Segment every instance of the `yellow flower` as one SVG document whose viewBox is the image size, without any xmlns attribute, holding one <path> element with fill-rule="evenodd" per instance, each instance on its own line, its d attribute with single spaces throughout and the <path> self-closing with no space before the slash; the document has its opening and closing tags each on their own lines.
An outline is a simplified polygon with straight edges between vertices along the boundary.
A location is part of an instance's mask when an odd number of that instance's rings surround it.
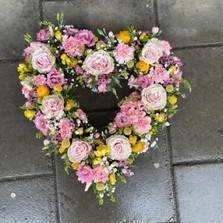
<svg viewBox="0 0 223 223">
<path fill-rule="evenodd" d="M 129 128 L 124 128 L 123 133 L 126 135 L 130 135 L 132 132 L 133 131 Z"/>
<path fill-rule="evenodd" d="M 116 177 L 116 176 L 113 172 L 111 175 L 110 173 L 109 179 L 111 184 L 113 185 L 117 182 Z"/>
<path fill-rule="evenodd" d="M 116 38 L 120 40 L 124 43 L 129 43 L 131 40 L 132 36 L 130 32 L 128 31 L 120 31 L 117 35 L 116 33 Z"/>
<path fill-rule="evenodd" d="M 126 63 L 128 64 L 126 64 L 129 69 L 131 69 L 134 65 L 134 60 L 131 60 Z"/>
<path fill-rule="evenodd" d="M 53 87 L 54 91 L 59 92 L 61 92 L 63 88 L 62 87 L 61 85 L 56 85 Z"/>
<path fill-rule="evenodd" d="M 24 73 L 20 73 L 18 78 L 20 79 L 18 80 L 24 80 L 25 76 L 25 74 Z"/>
<path fill-rule="evenodd" d="M 77 170 L 79 166 L 79 163 L 72 163 L 72 168 L 75 170 Z"/>
<path fill-rule="evenodd" d="M 109 151 L 110 153 L 110 147 L 106 145 L 102 144 L 100 144 L 100 145 L 96 147 L 97 151 L 94 151 L 94 154 L 97 156 L 95 157 L 100 157 L 105 156 Z"/>
<path fill-rule="evenodd" d="M 17 71 L 20 73 L 24 73 L 29 71 L 29 70 L 26 65 L 27 64 L 21 63 L 20 63 L 17 68 Z"/>
<path fill-rule="evenodd" d="M 66 148 L 62 146 L 59 148 L 59 152 L 60 154 L 64 153 L 64 152 Z"/>
<path fill-rule="evenodd" d="M 62 33 L 60 31 L 56 31 L 55 34 L 56 39 L 60 41 L 62 40 Z"/>
<path fill-rule="evenodd" d="M 93 161 L 93 165 L 97 165 L 101 163 L 102 161 L 103 160 L 99 157 L 95 158 Z"/>
<path fill-rule="evenodd" d="M 165 121 L 166 117 L 165 113 L 161 113 L 157 115 L 156 116 L 155 118 L 157 122 L 161 123 Z"/>
<path fill-rule="evenodd" d="M 140 34 L 139 39 L 142 41 L 146 39 L 144 38 L 148 35 L 144 32 Z"/>
<path fill-rule="evenodd" d="M 28 109 L 24 111 L 24 116 L 27 118 L 31 121 L 35 115 L 35 112 L 32 110 L 28 110 Z"/>
<path fill-rule="evenodd" d="M 83 127 L 79 127 L 77 130 L 78 134 L 81 135 L 85 132 L 84 131 Z"/>
<path fill-rule="evenodd" d="M 169 68 L 170 74 L 170 76 L 174 74 L 174 73 L 177 69 L 176 66 L 172 65 L 174 66 L 172 66 Z"/>
<path fill-rule="evenodd" d="M 132 136 L 132 134 L 129 138 L 129 143 L 131 144 L 135 144 L 137 140 L 137 137 L 136 136 Z"/>
<path fill-rule="evenodd" d="M 62 143 L 62 147 L 67 148 L 70 146 L 70 141 L 68 140 L 63 140 Z"/>
<path fill-rule="evenodd" d="M 73 108 L 75 104 L 73 100 L 67 100 L 65 108 L 66 112 L 67 111 L 71 110 Z"/>
<path fill-rule="evenodd" d="M 50 130 L 49 135 L 54 135 L 55 134 L 55 130 Z"/>
<path fill-rule="evenodd" d="M 99 191 L 105 190 L 103 189 L 105 188 L 103 183 L 97 183 L 96 185 L 96 189 Z"/>
<path fill-rule="evenodd" d="M 48 87 L 46 86 L 39 86 L 36 91 L 38 96 L 41 97 L 43 97 L 49 95 L 50 91 Z"/>
<path fill-rule="evenodd" d="M 74 58 L 72 59 L 71 60 L 71 65 L 74 69 L 78 63 L 78 60 Z"/>
<path fill-rule="evenodd" d="M 96 44 L 96 49 L 98 50 L 102 48 L 103 44 L 103 42 L 102 41 L 98 41 Z"/>
<path fill-rule="evenodd" d="M 166 85 L 166 90 L 169 94 L 170 93 L 174 91 L 174 89 L 173 85 Z"/>
<path fill-rule="evenodd" d="M 136 64 L 136 68 L 141 72 L 144 74 L 147 74 L 150 68 L 150 65 L 147 63 L 143 61 L 138 61 Z"/>
<path fill-rule="evenodd" d="M 171 95 L 173 96 L 170 96 L 168 100 L 171 105 L 173 105 L 177 103 L 177 97 L 175 95 Z"/>
<path fill-rule="evenodd" d="M 144 147 L 144 144 L 140 141 L 138 141 L 134 147 L 132 149 L 133 152 L 137 153 L 143 151 Z"/>
<path fill-rule="evenodd" d="M 66 65 L 64 64 L 66 64 L 70 65 L 71 63 L 71 59 L 65 54 L 62 54 L 61 57 L 62 62 L 61 60 L 62 64 Z"/>
</svg>

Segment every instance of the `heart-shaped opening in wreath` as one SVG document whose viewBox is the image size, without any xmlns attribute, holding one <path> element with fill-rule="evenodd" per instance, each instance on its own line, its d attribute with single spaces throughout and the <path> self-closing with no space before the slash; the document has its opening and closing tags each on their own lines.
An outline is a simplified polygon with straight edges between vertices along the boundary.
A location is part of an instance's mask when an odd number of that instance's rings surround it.
<svg viewBox="0 0 223 223">
<path fill-rule="evenodd" d="M 66 172 L 70 169 L 77 171 L 78 180 L 86 184 L 86 190 L 92 185 L 101 205 L 105 192 L 114 201 L 113 193 L 116 187 L 118 180 L 125 181 L 125 177 L 133 174 L 130 168 L 133 162 L 139 155 L 155 145 L 157 140 L 155 136 L 159 126 L 163 127 L 169 125 L 168 120 L 177 110 L 177 98 L 181 94 L 179 90 L 180 82 L 189 86 L 187 81 L 182 79 L 181 60 L 171 54 L 171 47 L 167 41 L 157 39 L 161 33 L 156 26 L 150 31 L 138 31 L 132 26 L 116 34 L 102 30 L 97 30 L 103 39 L 99 39 L 89 30 L 79 30 L 71 25 L 61 24 L 62 18 L 59 14 L 58 19 L 59 25 L 57 26 L 49 22 L 42 22 L 46 27 L 37 33 L 37 38 L 34 42 L 30 36 L 26 34 L 26 39 L 31 45 L 24 50 L 25 63 L 19 65 L 18 70 L 20 74 L 19 78 L 23 87 L 22 92 L 27 101 L 23 107 L 25 116 L 33 121 L 38 130 L 37 137 L 44 137 L 44 150 L 48 150 L 47 154 L 58 153 L 64 161 Z M 85 104 L 86 111 L 110 109 L 118 109 L 113 120 L 107 116 L 110 122 L 99 132 L 95 126 L 88 122 L 88 118 L 79 103 L 79 99 Z M 117 88 L 124 79 L 127 84 L 128 88 L 124 87 L 121 95 L 128 95 L 119 102 L 116 108 L 116 98 L 108 96 L 106 92 L 111 92 L 117 97 Z M 76 90 L 78 86 L 91 89 L 78 94 Z M 103 126 L 105 122 L 98 122 L 97 126 Z M 90 95 L 91 92 L 97 92 L 99 97 L 95 94 Z M 101 117 L 106 120 L 105 116 Z"/>
</svg>

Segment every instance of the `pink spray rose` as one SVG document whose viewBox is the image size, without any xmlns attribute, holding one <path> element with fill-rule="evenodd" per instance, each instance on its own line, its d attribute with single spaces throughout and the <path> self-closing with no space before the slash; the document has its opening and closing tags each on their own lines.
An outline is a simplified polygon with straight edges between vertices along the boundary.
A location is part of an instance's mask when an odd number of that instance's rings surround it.
<svg viewBox="0 0 223 223">
<path fill-rule="evenodd" d="M 42 86 L 46 84 L 46 77 L 43 75 L 37 75 L 33 77 L 32 80 L 33 84 L 37 86 L 38 88 L 38 86 Z"/>
<path fill-rule="evenodd" d="M 163 57 L 162 45 L 158 39 L 154 38 L 150 40 L 145 44 L 145 45 L 142 50 L 142 60 L 147 63 L 149 64 L 153 64 L 157 62 L 162 55 Z"/>
<path fill-rule="evenodd" d="M 128 46 L 128 45 L 123 43 L 119 43 L 113 53 L 114 53 L 114 56 L 116 60 L 117 61 L 121 64 L 122 64 L 126 63 L 134 58 L 134 54 L 135 48 L 132 46 Z"/>
<path fill-rule="evenodd" d="M 83 183 L 88 183 L 92 182 L 93 178 L 94 178 L 93 175 L 93 170 L 90 166 L 86 165 L 80 165 L 77 171 L 78 180 L 82 182 Z"/>
<path fill-rule="evenodd" d="M 102 50 L 98 50 L 100 51 L 93 52 L 93 53 L 88 55 L 84 61 L 82 68 L 87 72 L 90 74 L 97 76 L 101 74 L 107 74 L 111 73 L 114 69 L 114 61 L 112 57 L 106 52 Z"/>
<path fill-rule="evenodd" d="M 93 169 L 94 182 L 96 183 L 100 182 L 105 183 L 108 179 L 109 171 L 107 167 L 101 166 L 99 166 Z"/>
<path fill-rule="evenodd" d="M 44 41 L 49 39 L 50 38 L 50 34 L 49 29 L 41 29 L 37 34 L 37 40 L 40 41 Z"/>
<path fill-rule="evenodd" d="M 64 110 L 64 100 L 62 96 L 63 95 L 57 94 L 52 94 L 54 95 L 49 95 L 44 97 L 42 101 L 42 105 L 41 108 L 42 112 L 46 115 L 47 118 L 54 118 L 52 117 L 58 118 L 62 117 L 64 113 L 63 108 Z"/>
<path fill-rule="evenodd" d="M 83 44 L 89 47 L 94 46 L 96 42 L 96 38 L 94 34 L 91 31 L 87 30 L 82 30 L 78 32 L 75 36 L 75 38 L 81 42 Z"/>
<path fill-rule="evenodd" d="M 58 71 L 55 68 L 51 70 L 47 75 L 47 85 L 51 88 L 52 88 L 56 85 L 63 85 L 65 82 L 64 76 Z"/>
<path fill-rule="evenodd" d="M 86 113 L 81 109 L 77 109 L 76 113 L 77 111 L 77 115 L 79 118 L 81 120 L 85 123 L 89 122 L 88 121 Z"/>
<path fill-rule="evenodd" d="M 156 83 L 163 83 L 168 80 L 169 76 L 169 75 L 166 70 L 167 69 L 163 68 L 163 66 L 159 64 L 160 65 L 158 65 L 154 68 L 151 69 L 150 73 L 152 76 L 152 80 Z"/>
<path fill-rule="evenodd" d="M 163 51 L 165 55 L 170 55 L 170 51 L 172 48 L 169 43 L 168 41 L 163 40 L 159 41 L 161 42 L 162 48 Z"/>
<path fill-rule="evenodd" d="M 44 135 L 47 135 L 48 131 L 49 124 L 49 120 L 43 115 L 44 114 L 38 113 L 33 121 L 35 124 L 36 128 L 40 130 Z"/>
<path fill-rule="evenodd" d="M 79 162 L 87 158 L 92 148 L 90 144 L 88 142 L 80 140 L 76 139 L 78 140 L 73 140 L 73 142 L 72 143 L 68 149 L 67 153 L 68 157 L 71 162 Z"/>
<path fill-rule="evenodd" d="M 167 94 L 165 90 L 162 86 L 163 85 L 158 84 L 154 84 L 148 87 L 143 89 L 141 93 L 142 97 L 142 99 L 141 99 L 146 108 L 150 111 L 151 110 L 159 110 L 163 109 L 166 105 L 167 99 Z"/>
<path fill-rule="evenodd" d="M 147 134 L 152 127 L 151 126 L 151 118 L 146 116 L 147 117 L 140 118 L 137 120 L 138 121 L 134 123 L 134 127 L 136 132 L 140 134 Z"/>
<path fill-rule="evenodd" d="M 128 116 L 120 112 L 116 115 L 115 120 L 115 124 L 119 127 L 127 127 L 132 124 L 130 122 Z"/>
<path fill-rule="evenodd" d="M 101 92 L 106 92 L 107 90 L 107 85 L 104 83 L 100 84 L 98 87 L 98 91 Z"/>
<path fill-rule="evenodd" d="M 64 35 L 63 38 L 62 46 L 65 51 L 66 52 L 68 56 L 73 57 L 77 56 L 81 56 L 83 55 L 84 47 L 83 43 L 79 41 L 79 40 L 74 37 L 70 36 L 69 38 L 67 35 Z"/>
<path fill-rule="evenodd" d="M 113 135 L 106 139 L 106 143 L 111 149 L 111 150 L 108 155 L 109 155 L 110 158 L 114 160 L 126 160 L 130 156 L 132 149 L 131 151 L 131 146 L 128 140 L 128 138 L 122 135 Z"/>
<path fill-rule="evenodd" d="M 159 31 L 159 27 L 152 27 L 152 32 L 153 34 L 157 34 Z"/>
<path fill-rule="evenodd" d="M 73 125 L 75 124 L 71 124 L 71 120 L 68 119 L 68 118 L 64 118 L 60 120 L 59 126 L 60 130 L 59 131 L 60 134 L 62 139 L 65 140 L 70 139 L 75 126 Z"/>
</svg>

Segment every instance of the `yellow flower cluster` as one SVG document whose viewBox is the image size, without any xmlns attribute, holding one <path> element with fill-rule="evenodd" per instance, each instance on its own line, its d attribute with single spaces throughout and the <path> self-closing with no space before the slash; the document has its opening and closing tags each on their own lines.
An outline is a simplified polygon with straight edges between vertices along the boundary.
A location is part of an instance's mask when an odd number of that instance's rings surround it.
<svg viewBox="0 0 223 223">
<path fill-rule="evenodd" d="M 61 58 L 61 62 L 63 65 L 67 65 L 73 68 L 75 68 L 78 63 L 78 62 L 76 58 L 69 58 L 66 54 L 62 54 L 60 58 Z"/>
</svg>

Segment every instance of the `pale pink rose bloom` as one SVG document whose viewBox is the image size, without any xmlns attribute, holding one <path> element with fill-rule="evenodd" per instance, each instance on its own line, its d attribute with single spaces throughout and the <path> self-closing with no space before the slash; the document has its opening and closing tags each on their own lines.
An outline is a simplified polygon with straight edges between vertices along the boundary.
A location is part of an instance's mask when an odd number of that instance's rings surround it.
<svg viewBox="0 0 223 223">
<path fill-rule="evenodd" d="M 152 32 L 153 34 L 157 34 L 159 31 L 159 27 L 152 27 Z"/>
<path fill-rule="evenodd" d="M 101 92 L 106 92 L 107 85 L 103 83 L 98 86 L 98 91 Z"/>
<path fill-rule="evenodd" d="M 60 118 L 62 117 L 64 113 L 63 108 L 64 110 L 64 100 L 62 95 L 58 94 L 53 94 L 55 95 L 49 95 L 44 97 L 42 101 L 41 111 L 45 114 L 47 118 Z"/>
<path fill-rule="evenodd" d="M 49 120 L 43 115 L 44 114 L 38 113 L 33 121 L 34 122 L 37 129 L 41 131 L 44 135 L 47 135 L 48 131 L 49 124 Z"/>
<path fill-rule="evenodd" d="M 160 42 L 157 38 L 152 38 L 154 39 L 149 40 L 145 45 L 142 50 L 142 60 L 147 63 L 149 64 L 153 64 L 157 62 L 158 62 L 159 58 L 163 56 L 162 46 Z"/>
<path fill-rule="evenodd" d="M 99 166 L 93 169 L 94 182 L 96 183 L 100 182 L 105 183 L 108 179 L 109 171 L 107 167 L 101 166 Z"/>
<path fill-rule="evenodd" d="M 133 46 L 129 46 L 129 45 L 123 43 L 119 43 L 113 53 L 115 58 L 118 63 L 122 64 L 126 63 L 134 58 L 134 54 L 135 48 Z"/>
<path fill-rule="evenodd" d="M 163 109 L 166 105 L 167 101 L 167 94 L 165 90 L 162 86 L 163 85 L 158 84 L 154 84 L 148 87 L 143 89 L 141 93 L 142 99 L 141 99 L 146 108 L 150 111 L 151 110 L 159 110 Z"/>
<path fill-rule="evenodd" d="M 85 123 L 89 122 L 88 121 L 86 113 L 81 109 L 77 109 L 77 112 L 76 110 L 78 118 L 81 118 L 79 119 Z"/>
<path fill-rule="evenodd" d="M 163 68 L 163 66 L 159 64 L 160 65 L 158 65 L 154 68 L 152 68 L 150 72 L 152 79 L 155 83 L 163 83 L 169 79 L 169 75 L 165 68 Z"/>
<path fill-rule="evenodd" d="M 77 171 L 78 180 L 82 182 L 83 183 L 88 183 L 92 182 L 94 177 L 93 176 L 93 170 L 90 166 L 86 165 L 80 165 Z"/>
<path fill-rule="evenodd" d="M 50 51 L 48 47 L 40 47 L 33 52 L 32 57 L 32 65 L 35 70 L 36 70 L 40 73 L 44 73 L 48 72 L 54 67 L 56 58 L 55 57 Z"/>
<path fill-rule="evenodd" d="M 151 118 L 146 116 L 147 117 L 140 118 L 134 123 L 134 127 L 136 132 L 140 134 L 147 134 L 152 127 L 151 126 Z"/>
<path fill-rule="evenodd" d="M 68 157 L 71 162 L 78 162 L 78 163 L 87 158 L 90 153 L 92 148 L 90 144 L 88 142 L 80 140 L 76 139 L 78 140 L 73 140 L 73 141 L 69 148 L 68 149 L 67 153 Z"/>
<path fill-rule="evenodd" d="M 163 49 L 162 49 L 165 55 L 170 55 L 170 51 L 172 48 L 169 43 L 168 41 L 162 40 L 160 41 Z"/>
<path fill-rule="evenodd" d="M 127 127 L 131 125 L 130 121 L 128 116 L 120 112 L 116 115 L 115 120 L 115 122 L 118 127 Z"/>
<path fill-rule="evenodd" d="M 128 158 L 131 154 L 131 146 L 128 140 L 128 138 L 122 135 L 113 135 L 106 139 L 106 143 L 111 149 L 111 150 L 108 155 L 111 159 L 116 160 L 124 160 L 128 159 Z"/>
<path fill-rule="evenodd" d="M 38 88 L 38 86 L 42 86 L 46 84 L 46 77 L 43 75 L 37 75 L 33 77 L 32 80 L 33 84 L 37 86 Z"/>
<path fill-rule="evenodd" d="M 64 35 L 63 38 L 62 46 L 65 51 L 67 54 L 67 55 L 71 57 L 82 56 L 84 51 L 84 46 L 79 40 L 74 37 L 70 36 L 69 38 L 67 35 Z"/>
<path fill-rule="evenodd" d="M 67 140 L 71 138 L 72 137 L 72 133 L 74 129 L 75 125 L 73 125 L 75 124 L 71 125 L 71 120 L 68 119 L 68 118 L 64 118 L 60 120 L 59 127 L 60 128 L 59 132 L 61 136 L 61 137 L 63 140 Z"/>
<path fill-rule="evenodd" d="M 94 53 L 88 55 L 84 61 L 83 64 L 82 68 L 88 73 L 92 75 L 97 76 L 101 74 L 107 74 L 111 73 L 114 69 L 114 61 L 112 57 L 106 52 L 102 50 L 98 50 L 100 51 L 92 52 Z"/>
<path fill-rule="evenodd" d="M 44 47 L 42 48 L 46 47 L 46 45 L 42 43 L 38 42 L 33 42 L 29 44 L 31 45 L 30 46 L 24 49 L 23 54 L 23 56 L 27 62 L 28 58 L 29 59 L 34 51 L 42 47 Z"/>
<path fill-rule="evenodd" d="M 87 30 L 84 29 L 84 30 L 79 31 L 75 36 L 76 40 L 77 39 L 83 44 L 89 47 L 94 46 L 96 42 L 96 38 L 94 34 L 91 31 Z"/>
</svg>

